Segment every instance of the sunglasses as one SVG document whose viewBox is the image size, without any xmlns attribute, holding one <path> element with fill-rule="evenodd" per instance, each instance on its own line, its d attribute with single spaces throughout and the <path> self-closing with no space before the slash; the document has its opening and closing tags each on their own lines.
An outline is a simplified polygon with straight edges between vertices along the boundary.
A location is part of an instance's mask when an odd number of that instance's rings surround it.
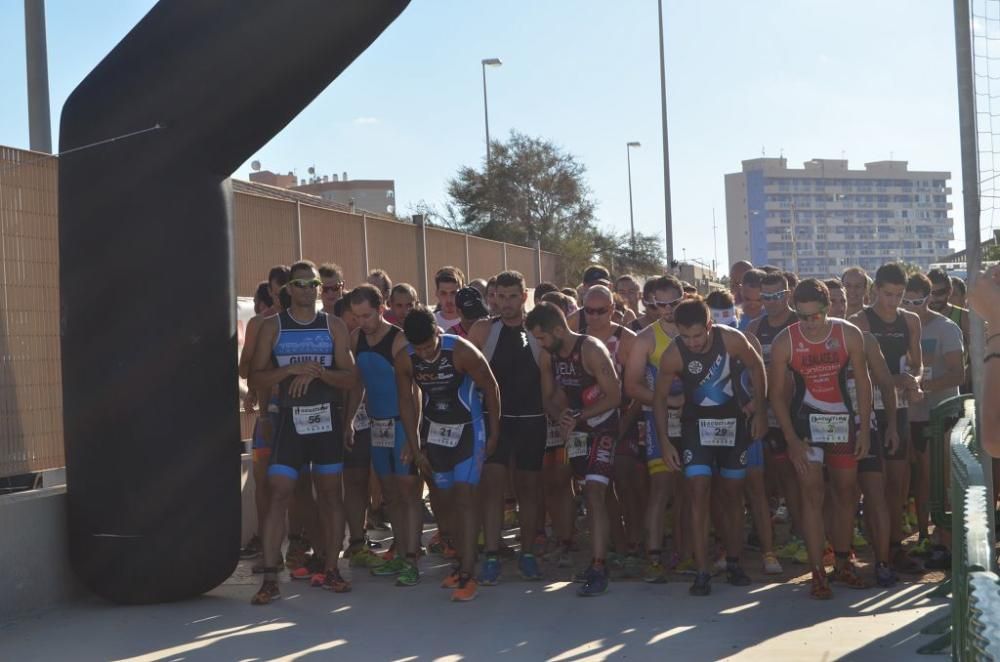
<svg viewBox="0 0 1000 662">
<path fill-rule="evenodd" d="M 647 305 L 654 308 L 674 308 L 686 298 L 682 296 L 676 299 L 669 301 L 662 301 L 654 299 L 648 302 L 647 301 Z"/>
<path fill-rule="evenodd" d="M 771 293 L 762 293 L 760 298 L 764 301 L 778 301 L 784 298 L 788 294 L 789 290 L 782 290 L 782 291 Z"/>
<path fill-rule="evenodd" d="M 289 285 L 298 288 L 302 289 L 315 288 L 320 285 L 321 285 L 321 281 L 318 279 L 293 279 L 289 281 Z"/>
<path fill-rule="evenodd" d="M 795 313 L 796 317 L 801 321 L 815 321 L 821 319 L 825 315 L 827 311 L 827 307 L 823 306 L 817 312 L 813 313 L 803 313 L 796 310 Z"/>
<path fill-rule="evenodd" d="M 927 296 L 915 299 L 902 298 L 901 300 L 903 305 L 918 307 L 923 305 L 927 301 Z"/>
<path fill-rule="evenodd" d="M 324 294 L 329 293 L 333 293 L 342 291 L 343 287 L 343 282 L 333 285 L 325 285 L 322 287 L 322 291 Z"/>
<path fill-rule="evenodd" d="M 935 297 L 939 297 L 948 296 L 950 293 L 947 288 L 942 288 L 944 289 L 931 290 L 931 295 Z"/>
<path fill-rule="evenodd" d="M 586 315 L 593 316 L 601 316 L 607 314 L 609 309 L 606 307 L 600 308 L 596 308 L 584 307 L 583 310 Z"/>
</svg>

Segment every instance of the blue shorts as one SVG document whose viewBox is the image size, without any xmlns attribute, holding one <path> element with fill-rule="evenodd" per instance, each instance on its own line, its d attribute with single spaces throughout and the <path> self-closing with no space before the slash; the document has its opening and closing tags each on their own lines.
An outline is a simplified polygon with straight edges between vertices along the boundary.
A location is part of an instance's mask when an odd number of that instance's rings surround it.
<svg viewBox="0 0 1000 662">
<path fill-rule="evenodd" d="M 342 473 L 344 464 L 344 449 L 340 423 L 334 408 L 330 406 L 330 418 L 333 430 L 303 434 L 296 428 L 292 408 L 282 408 L 278 416 L 278 423 L 275 433 L 275 440 L 268 470 L 268 475 L 280 475 L 296 480 L 301 473 L 311 471 L 319 475 L 332 475 Z"/>
<path fill-rule="evenodd" d="M 478 486 L 485 458 L 486 442 L 486 431 L 484 418 L 480 417 L 464 425 L 460 439 L 455 447 L 447 447 L 428 443 L 429 420 L 424 419 L 421 431 L 421 441 L 431 467 L 437 487 L 441 489 L 448 489 L 454 487 L 455 483 L 465 483 Z"/>
<path fill-rule="evenodd" d="M 376 446 L 377 441 L 373 440 L 371 451 L 371 460 L 376 474 L 380 476 L 401 475 L 416 475 L 416 467 L 414 463 L 404 464 L 402 460 L 402 454 L 407 445 L 406 434 L 402 421 L 396 417 L 394 427 L 393 447 L 381 446 Z"/>
<path fill-rule="evenodd" d="M 747 450 L 747 469 L 763 468 L 765 463 L 764 458 L 764 444 L 763 440 L 756 440 L 751 443 Z"/>
</svg>

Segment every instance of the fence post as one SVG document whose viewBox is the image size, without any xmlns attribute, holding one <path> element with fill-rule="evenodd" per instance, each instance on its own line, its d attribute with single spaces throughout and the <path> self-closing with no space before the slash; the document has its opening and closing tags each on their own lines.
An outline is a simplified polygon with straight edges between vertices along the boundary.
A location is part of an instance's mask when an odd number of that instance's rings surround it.
<svg viewBox="0 0 1000 662">
<path fill-rule="evenodd" d="M 364 272 L 363 276 L 365 279 L 370 272 L 369 253 L 368 226 L 367 228 L 367 214 L 363 214 L 362 217 L 363 243 L 363 268 Z"/>
<path fill-rule="evenodd" d="M 542 276 L 541 249 L 540 240 L 536 239 L 535 242 L 535 249 L 536 265 L 535 263 L 536 273 L 535 284 L 541 283 L 543 279 Z"/>
<path fill-rule="evenodd" d="M 465 270 L 466 278 L 470 280 L 472 279 L 470 259 L 470 244 L 468 232 L 464 234 L 465 254 Z"/>
<path fill-rule="evenodd" d="M 296 214 L 297 249 L 298 253 L 298 260 L 302 260 L 304 256 L 303 255 L 302 229 L 301 218 L 301 206 L 300 201 L 296 200 L 295 204 Z"/>
<path fill-rule="evenodd" d="M 421 289 L 420 295 L 421 299 L 424 303 L 428 303 L 428 291 L 426 245 L 426 228 L 424 215 L 420 214 L 416 214 L 412 216 L 413 223 L 418 227 L 417 240 L 417 251 L 418 271 L 420 272 L 419 285 Z"/>
</svg>

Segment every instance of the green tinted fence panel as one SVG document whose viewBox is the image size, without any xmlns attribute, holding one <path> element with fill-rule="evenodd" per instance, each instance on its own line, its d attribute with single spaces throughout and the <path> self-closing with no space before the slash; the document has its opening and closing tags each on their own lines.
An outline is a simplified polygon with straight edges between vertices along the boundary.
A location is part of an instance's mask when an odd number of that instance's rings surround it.
<svg viewBox="0 0 1000 662">
<path fill-rule="evenodd" d="M 1000 582 L 1000 578 L 993 572 L 970 572 L 968 588 L 969 610 L 969 623 L 964 658 L 970 660 L 1000 660 Z"/>
<path fill-rule="evenodd" d="M 936 526 L 951 530 L 951 513 L 947 511 L 947 492 L 944 467 L 949 444 L 945 443 L 947 431 L 960 419 L 965 416 L 966 402 L 973 400 L 971 395 L 960 395 L 941 402 L 932 410 L 928 433 L 930 441 L 931 484 L 930 488 L 929 509 L 932 520 Z"/>
</svg>

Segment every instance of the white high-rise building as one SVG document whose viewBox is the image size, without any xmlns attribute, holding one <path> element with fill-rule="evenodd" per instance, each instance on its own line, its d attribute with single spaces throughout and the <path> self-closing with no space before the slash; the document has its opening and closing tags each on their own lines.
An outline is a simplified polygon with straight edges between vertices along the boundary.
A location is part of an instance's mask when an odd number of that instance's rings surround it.
<svg viewBox="0 0 1000 662">
<path fill-rule="evenodd" d="M 805 163 L 803 169 L 789 169 L 785 158 L 760 158 L 742 161 L 742 172 L 725 175 L 728 248 L 730 262 L 749 260 L 756 266 L 769 264 L 810 277 L 834 277 L 850 266 L 861 266 L 871 273 L 886 261 L 906 261 L 926 269 L 936 256 L 947 253 L 949 241 L 953 239 L 953 221 L 947 196 L 953 191 L 948 186 L 949 172 L 909 171 L 905 161 L 866 162 L 864 170 L 849 170 L 847 160 L 814 159 Z"/>
</svg>

